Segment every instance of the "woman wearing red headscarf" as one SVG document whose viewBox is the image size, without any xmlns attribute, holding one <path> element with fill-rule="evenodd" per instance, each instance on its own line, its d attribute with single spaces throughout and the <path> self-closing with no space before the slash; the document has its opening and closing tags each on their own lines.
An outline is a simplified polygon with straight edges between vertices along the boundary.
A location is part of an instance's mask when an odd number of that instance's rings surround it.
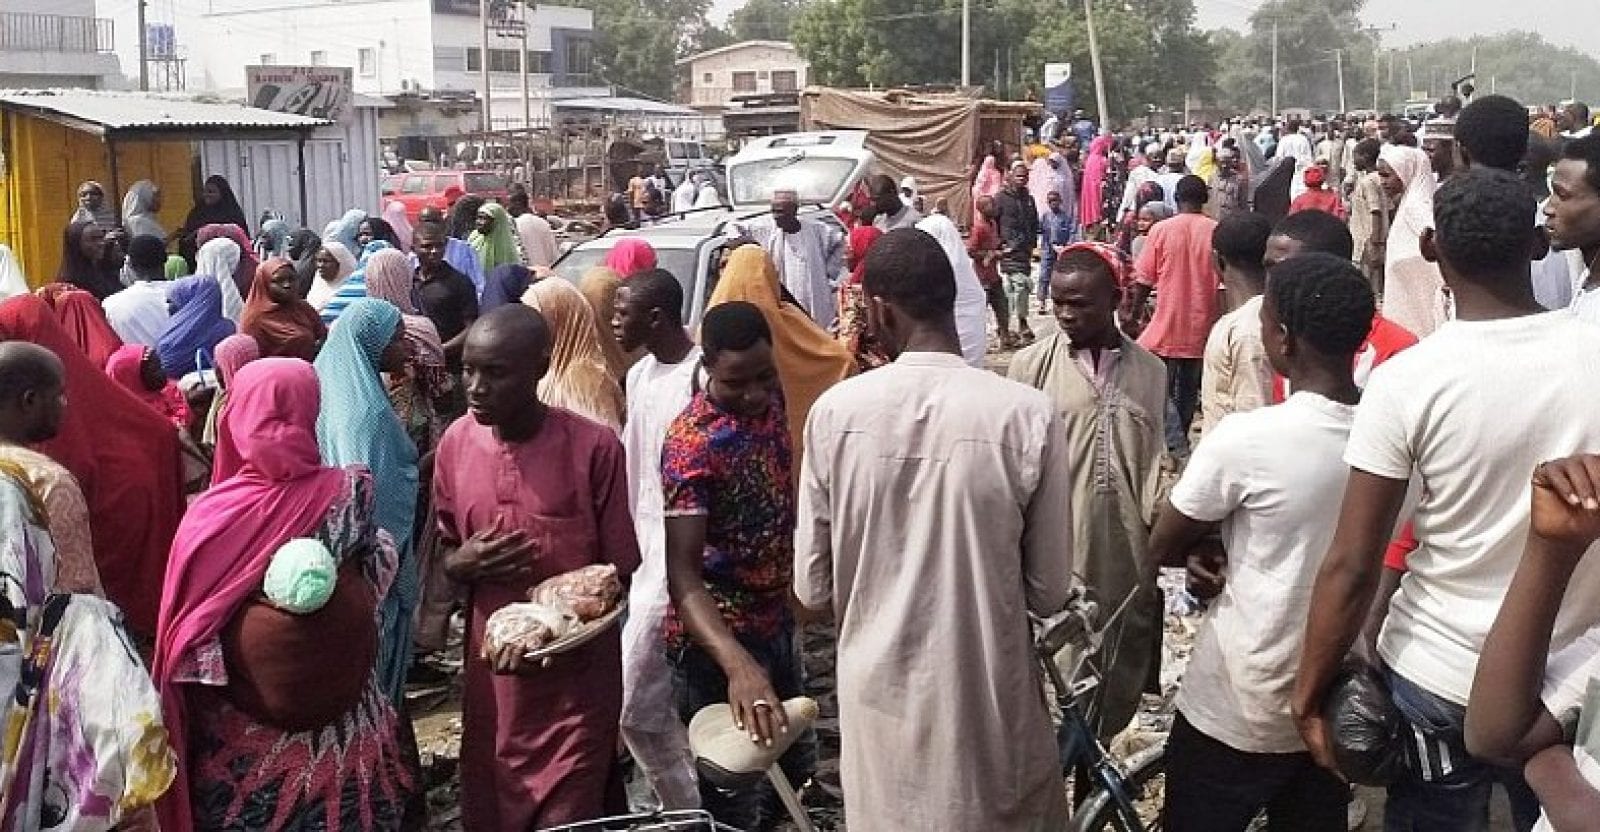
<svg viewBox="0 0 1600 832">
<path fill-rule="evenodd" d="M 1303 175 L 1307 190 L 1293 200 L 1288 213 L 1292 214 L 1308 210 L 1318 210 L 1332 215 L 1341 220 L 1347 219 L 1348 213 L 1339 195 L 1325 187 L 1326 169 L 1319 163 L 1308 168 Z"/>
<path fill-rule="evenodd" d="M 53 351 L 65 366 L 67 406 L 57 435 L 35 448 L 69 470 L 76 478 L 89 506 L 95 558 L 107 597 L 125 611 L 130 630 L 147 639 L 154 633 L 167 554 L 184 507 L 178 434 L 165 419 L 105 375 L 100 366 L 91 364 L 39 297 L 25 294 L 0 303 L 0 340 L 28 340 Z"/>
<path fill-rule="evenodd" d="M 327 331 L 317 310 L 295 292 L 296 273 L 292 262 L 282 258 L 270 258 L 257 268 L 240 321 L 240 331 L 257 339 L 262 357 L 293 357 L 309 362 L 315 360 L 321 344 L 326 338 Z"/>
<path fill-rule="evenodd" d="M 58 321 L 73 341 L 94 366 L 103 367 L 112 353 L 122 346 L 122 341 L 110 325 L 99 302 L 90 293 L 69 284 L 51 283 L 39 289 L 37 293 L 51 309 Z"/>
</svg>

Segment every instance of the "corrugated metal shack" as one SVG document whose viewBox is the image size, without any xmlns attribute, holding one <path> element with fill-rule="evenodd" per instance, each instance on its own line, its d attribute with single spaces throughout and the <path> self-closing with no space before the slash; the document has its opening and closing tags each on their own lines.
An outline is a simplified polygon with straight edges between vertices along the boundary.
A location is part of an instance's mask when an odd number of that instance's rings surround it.
<svg viewBox="0 0 1600 832">
<path fill-rule="evenodd" d="M 283 211 L 295 219 L 307 203 L 304 148 L 313 131 L 329 122 L 228 103 L 144 93 L 113 93 L 82 90 L 4 90 L 0 92 L 0 240 L 16 253 L 32 286 L 52 281 L 60 263 L 63 230 L 75 208 L 76 185 L 85 180 L 97 180 L 106 187 L 108 203 L 120 210 L 121 196 L 129 185 L 142 178 L 153 181 L 164 191 L 160 220 L 169 231 L 180 227 L 191 207 L 200 177 L 194 142 L 223 139 L 242 142 L 294 141 L 298 150 L 295 168 L 274 175 L 294 180 L 299 199 Z"/>
</svg>

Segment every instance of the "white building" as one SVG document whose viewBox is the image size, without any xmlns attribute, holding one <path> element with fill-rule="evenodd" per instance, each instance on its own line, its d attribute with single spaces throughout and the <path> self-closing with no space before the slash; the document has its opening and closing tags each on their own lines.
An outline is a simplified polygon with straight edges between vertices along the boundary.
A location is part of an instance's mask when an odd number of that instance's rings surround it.
<svg viewBox="0 0 1600 832">
<path fill-rule="evenodd" d="M 82 87 L 96 89 L 118 88 L 123 86 L 116 48 L 119 40 L 133 39 L 133 29 L 119 31 L 111 19 L 96 16 L 95 0 L 4 0 L 0 5 L 0 88 Z"/>
<path fill-rule="evenodd" d="M 810 63 L 800 56 L 792 43 L 778 41 L 752 40 L 726 46 L 683 58 L 676 62 L 680 75 L 680 94 L 682 102 L 702 112 L 720 112 L 730 108 L 732 100 L 735 96 L 781 93 L 796 93 L 807 85 Z"/>
<path fill-rule="evenodd" d="M 283 0 L 265 5 L 257 0 L 206 0 L 199 14 L 180 14 L 172 21 L 179 49 L 186 59 L 187 87 L 202 90 L 243 90 L 246 65 L 319 65 L 352 67 L 355 92 L 394 99 L 399 106 L 384 113 L 384 135 L 396 135 L 394 125 L 436 136 L 479 129 L 475 99 L 482 95 L 482 34 L 479 0 Z M 531 126 L 548 123 L 552 98 L 610 93 L 593 78 L 593 20 L 591 10 L 541 3 L 523 19 L 523 5 L 509 12 L 509 25 L 490 28 L 488 58 L 491 81 L 491 113 L 495 129 L 524 126 L 522 75 L 524 49 L 529 77 Z"/>
</svg>

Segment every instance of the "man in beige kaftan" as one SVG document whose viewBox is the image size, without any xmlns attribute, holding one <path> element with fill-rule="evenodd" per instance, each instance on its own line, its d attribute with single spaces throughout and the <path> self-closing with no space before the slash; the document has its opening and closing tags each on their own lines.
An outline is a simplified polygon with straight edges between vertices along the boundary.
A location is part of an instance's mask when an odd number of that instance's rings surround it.
<svg viewBox="0 0 1600 832">
<path fill-rule="evenodd" d="M 903 228 L 883 236 L 868 255 L 864 285 L 873 332 L 899 357 L 893 364 L 836 385 L 816 401 L 807 424 L 796 543 L 795 590 L 808 608 L 832 608 L 838 628 L 837 684 L 843 749 L 841 762 L 846 818 L 853 829 L 930 832 L 1044 832 L 1062 829 L 1067 814 L 1061 768 L 1034 654 L 1027 614 L 1057 612 L 1068 596 L 1072 563 L 1071 468 L 1061 422 L 1045 395 L 964 363 L 953 315 L 955 280 L 948 259 L 931 235 Z"/>
<path fill-rule="evenodd" d="M 1163 361 L 1121 334 L 1114 320 L 1124 259 L 1113 248 L 1093 242 L 1070 245 L 1058 258 L 1049 288 L 1059 330 L 1017 354 L 1009 368 L 1010 378 L 1046 392 L 1065 424 L 1072 482 L 1069 502 L 1074 551 L 1080 554 L 1084 582 L 1099 605 L 1102 622 L 1113 616 L 1100 652 L 1092 661 L 1104 676 L 1089 705 L 1089 720 L 1103 739 L 1110 740 L 1132 719 L 1160 651 L 1163 599 L 1143 568 L 1164 450 L 1163 428 L 1167 375 Z"/>
</svg>

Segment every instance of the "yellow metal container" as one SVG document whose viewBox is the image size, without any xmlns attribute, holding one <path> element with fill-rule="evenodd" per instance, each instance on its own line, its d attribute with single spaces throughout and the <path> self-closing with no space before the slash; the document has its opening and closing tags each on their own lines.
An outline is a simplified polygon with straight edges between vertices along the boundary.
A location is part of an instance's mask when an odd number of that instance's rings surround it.
<svg viewBox="0 0 1600 832">
<path fill-rule="evenodd" d="M 101 137 L 38 118 L 10 112 L 0 112 L 0 231 L 0 240 L 18 256 L 31 286 L 36 287 L 54 280 L 61 261 L 63 233 L 76 206 L 76 188 L 83 180 L 98 180 L 107 191 L 107 199 L 120 206 L 123 193 L 111 193 L 114 187 L 125 189 L 139 179 L 149 179 L 162 189 L 161 224 L 170 232 L 180 228 L 194 202 L 193 148 L 187 139 L 171 141 L 123 141 L 116 144 L 117 185 L 113 185 L 109 146 Z"/>
</svg>

